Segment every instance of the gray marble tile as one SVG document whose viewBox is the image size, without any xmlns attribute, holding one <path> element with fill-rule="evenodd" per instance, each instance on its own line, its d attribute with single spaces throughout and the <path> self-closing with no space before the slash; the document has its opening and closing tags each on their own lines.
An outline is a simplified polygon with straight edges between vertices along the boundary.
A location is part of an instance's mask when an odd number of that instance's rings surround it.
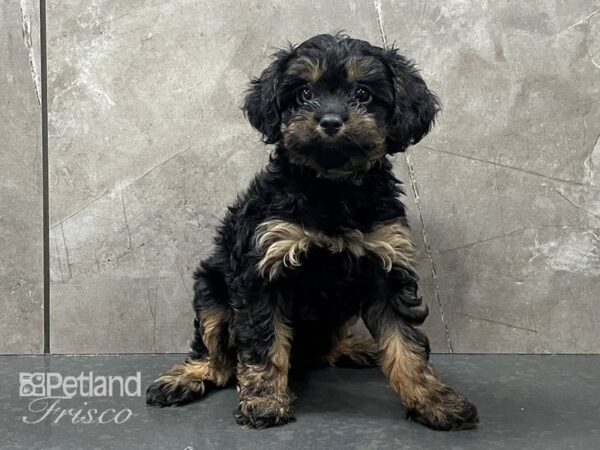
<svg viewBox="0 0 600 450">
<path fill-rule="evenodd" d="M 174 310 L 161 316 L 165 326 L 155 329 L 157 348 L 166 351 L 185 351 L 191 330 L 189 294 L 192 270 L 210 250 L 214 228 L 230 203 L 267 159 L 269 153 L 238 109 L 248 80 L 263 69 L 275 47 L 316 34 L 344 29 L 356 36 L 375 41 L 379 34 L 376 13 L 372 3 L 356 1 L 274 3 L 254 0 L 243 4 L 234 1 L 168 2 L 62 2 L 50 0 L 47 7 L 48 21 L 51 231 L 52 351 L 62 352 L 154 351 L 144 286 L 157 287 L 158 305 L 169 305 Z M 75 332 L 70 331 L 74 321 L 86 324 Z M 142 320 L 134 328 L 126 315 Z M 306 20 L 309 13 L 320 20 Z"/>
<path fill-rule="evenodd" d="M 0 341 L 0 353 L 35 353 L 43 351 L 42 187 L 39 34 L 39 2 L 33 1 L 5 1 L 0 3 L 0 97 L 2 101 L 0 109 Z"/>
<path fill-rule="evenodd" d="M 453 344 L 447 329 L 447 322 L 438 297 L 438 282 L 433 275 L 436 267 L 432 268 L 431 259 L 425 246 L 422 222 L 415 197 L 414 188 L 410 177 L 405 155 L 397 155 L 393 158 L 396 177 L 402 181 L 405 193 L 404 201 L 411 230 L 411 237 L 417 250 L 417 270 L 420 279 L 419 286 L 419 292 L 430 311 L 430 315 L 426 320 L 422 328 L 427 335 L 433 352 L 444 352 L 453 351 Z"/>
<path fill-rule="evenodd" d="M 385 38 L 409 56 L 415 58 L 430 86 L 438 93 L 445 108 L 435 129 L 422 143 L 410 151 L 419 192 L 423 221 L 437 271 L 440 299 L 455 350 L 459 352 L 598 352 L 598 315 L 600 284 L 600 188 L 598 171 L 600 142 L 600 65 L 598 60 L 600 20 L 597 1 L 539 2 L 383 1 L 379 3 Z"/>
<path fill-rule="evenodd" d="M 424 215 L 429 235 L 436 244 L 432 253 L 437 266 L 440 291 L 452 338 L 460 352 L 597 352 L 598 315 L 600 282 L 597 222 L 562 199 L 557 190 L 565 186 L 554 186 L 537 176 L 503 168 L 490 169 L 488 164 L 421 149 L 420 157 L 416 159 L 415 169 L 423 199 L 427 199 Z M 446 184 L 453 187 L 440 193 L 436 179 L 440 172 L 432 167 L 453 165 L 457 162 L 454 181 Z M 476 213 L 489 204 L 499 205 L 498 224 L 481 220 Z M 515 205 L 515 198 L 519 198 L 520 206 Z"/>
<path fill-rule="evenodd" d="M 600 251 L 600 163 L 598 138 L 600 131 L 598 32 L 600 18 L 594 1 L 489 3 L 452 1 L 307 2 L 277 3 L 254 0 L 241 5 L 227 0 L 219 2 L 74 3 L 48 2 L 49 99 L 50 103 L 51 261 L 54 351 L 184 351 L 189 337 L 189 292 L 193 267 L 210 251 L 213 230 L 226 207 L 266 160 L 268 153 L 238 111 L 246 80 L 262 69 L 274 47 L 318 33 L 345 29 L 353 35 L 381 43 L 380 24 L 386 40 L 416 59 L 431 87 L 440 95 L 445 107 L 434 132 L 409 154 L 419 193 L 420 214 L 408 184 L 409 213 L 420 254 L 421 291 L 433 312 L 425 326 L 435 350 L 477 351 L 596 352 Z M 397 173 L 407 183 L 405 158 L 397 157 Z M 83 326 L 75 333 L 69 332 L 73 320 L 102 327 Z M 144 323 L 140 330 L 129 327 L 128 315 Z M 156 302 L 159 326 L 148 307 Z M 426 236 L 432 254 L 428 257 L 422 236 Z M 320 20 L 306 20 L 308 13 Z"/>
<path fill-rule="evenodd" d="M 55 353 L 117 353 L 168 352 L 175 348 L 188 349 L 192 326 L 191 309 L 191 300 L 181 283 L 181 278 L 139 278 L 120 280 L 100 280 L 96 282 L 72 283 L 63 283 L 55 285 L 50 314 L 52 323 L 51 332 L 51 342 Z M 173 325 L 181 323 L 181 328 Z"/>
<path fill-rule="evenodd" d="M 434 431 L 404 419 L 405 411 L 378 370 L 324 369 L 293 377 L 290 385 L 298 397 L 296 405 L 296 422 L 281 427 L 262 430 L 244 429 L 235 424 L 232 414 L 238 397 L 233 387 L 212 392 L 199 401 L 183 407 L 159 409 L 145 406 L 143 396 L 120 396 L 117 392 L 111 397 L 75 397 L 60 399 L 56 407 L 72 413 L 55 412 L 42 419 L 48 408 L 38 403 L 31 406 L 32 397 L 20 397 L 19 373 L 57 373 L 63 376 L 77 376 L 91 372 L 96 376 L 134 376 L 140 371 L 141 391 L 163 370 L 182 359 L 184 355 L 123 355 L 98 357 L 42 357 L 0 358 L 0 398 L 3 404 L 0 427 L 3 431 L 1 448 L 20 449 L 143 449 L 147 448 L 166 449 L 272 449 L 474 449 L 587 450 L 596 448 L 600 438 L 598 422 L 600 362 L 598 356 L 502 355 L 433 355 L 433 363 L 441 377 L 472 400 L 479 408 L 481 423 L 476 430 L 447 433 Z M 126 409 L 131 410 L 132 416 L 122 424 L 96 422 L 100 413 L 111 408 L 106 418 Z M 73 423 L 73 417 L 80 409 L 85 419 L 89 410 L 96 423 Z"/>
</svg>

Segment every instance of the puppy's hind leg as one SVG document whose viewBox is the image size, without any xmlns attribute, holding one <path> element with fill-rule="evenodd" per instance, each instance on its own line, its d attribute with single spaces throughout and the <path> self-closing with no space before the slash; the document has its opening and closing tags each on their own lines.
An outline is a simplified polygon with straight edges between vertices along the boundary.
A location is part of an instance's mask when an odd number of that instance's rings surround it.
<svg viewBox="0 0 600 450">
<path fill-rule="evenodd" d="M 352 323 L 349 323 L 340 329 L 333 337 L 332 348 L 325 357 L 325 362 L 332 366 L 354 368 L 369 368 L 376 367 L 378 362 L 379 348 L 373 337 L 365 333 L 357 334 L 351 329 Z"/>
<path fill-rule="evenodd" d="M 228 350 L 229 336 L 229 326 L 231 315 L 229 308 L 215 301 L 223 299 L 217 297 L 221 292 L 216 288 L 214 279 L 215 273 L 207 273 L 207 267 L 203 267 L 196 274 L 194 306 L 196 312 L 194 338 L 192 345 L 192 350 L 184 363 L 176 365 L 156 379 L 147 389 L 146 398 L 147 404 L 154 406 L 176 406 L 188 403 L 201 397 L 206 391 L 208 387 L 217 386 L 221 387 L 226 385 L 233 376 L 233 362 Z"/>
</svg>

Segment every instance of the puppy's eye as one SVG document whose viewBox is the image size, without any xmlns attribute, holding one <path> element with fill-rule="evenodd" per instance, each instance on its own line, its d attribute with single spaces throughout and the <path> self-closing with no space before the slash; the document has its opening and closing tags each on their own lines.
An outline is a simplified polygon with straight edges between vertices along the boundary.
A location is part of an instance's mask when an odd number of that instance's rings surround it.
<svg viewBox="0 0 600 450">
<path fill-rule="evenodd" d="M 358 87 L 355 91 L 354 93 L 354 97 L 361 103 L 365 104 L 369 103 L 372 99 L 372 95 L 371 94 L 366 88 L 362 87 Z"/>
<path fill-rule="evenodd" d="M 309 87 L 305 87 L 299 91 L 298 96 L 298 102 L 302 104 L 307 102 L 313 99 L 313 93 L 312 91 Z"/>
</svg>

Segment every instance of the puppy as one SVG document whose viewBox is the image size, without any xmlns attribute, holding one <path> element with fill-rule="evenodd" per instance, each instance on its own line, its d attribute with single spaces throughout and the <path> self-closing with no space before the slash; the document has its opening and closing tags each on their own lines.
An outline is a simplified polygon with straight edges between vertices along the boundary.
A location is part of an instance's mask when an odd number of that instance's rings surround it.
<svg viewBox="0 0 600 450">
<path fill-rule="evenodd" d="M 318 35 L 298 45 L 276 52 L 273 61 L 257 79 L 252 80 L 242 109 L 253 127 L 262 133 L 265 143 L 277 145 L 268 164 L 230 208 L 217 231 L 214 251 L 195 271 L 194 298 L 194 338 L 188 359 L 160 376 L 147 390 L 147 404 L 158 406 L 179 406 L 201 397 L 211 387 L 222 387 L 237 379 L 239 404 L 234 417 L 239 424 L 260 429 L 293 421 L 293 396 L 288 387 L 289 364 L 323 362 L 335 365 L 369 366 L 378 363 L 408 412 L 408 418 L 440 431 L 473 428 L 478 421 L 477 408 L 438 379 L 428 361 L 429 345 L 426 336 L 417 329 L 429 313 L 419 297 L 411 243 L 399 181 L 394 177 L 388 155 L 404 151 L 428 133 L 440 104 L 412 64 L 394 49 L 384 49 L 344 35 Z M 373 337 L 361 340 L 350 335 L 348 328 L 360 316 Z"/>
</svg>

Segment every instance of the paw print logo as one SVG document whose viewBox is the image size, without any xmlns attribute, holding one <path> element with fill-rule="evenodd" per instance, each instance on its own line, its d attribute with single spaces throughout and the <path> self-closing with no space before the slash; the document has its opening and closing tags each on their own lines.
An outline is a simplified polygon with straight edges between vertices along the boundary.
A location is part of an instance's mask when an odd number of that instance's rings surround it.
<svg viewBox="0 0 600 450">
<path fill-rule="evenodd" d="M 25 397 L 33 397 L 37 396 L 41 397 L 45 396 L 45 373 L 19 373 L 20 387 L 20 396 Z"/>
</svg>

